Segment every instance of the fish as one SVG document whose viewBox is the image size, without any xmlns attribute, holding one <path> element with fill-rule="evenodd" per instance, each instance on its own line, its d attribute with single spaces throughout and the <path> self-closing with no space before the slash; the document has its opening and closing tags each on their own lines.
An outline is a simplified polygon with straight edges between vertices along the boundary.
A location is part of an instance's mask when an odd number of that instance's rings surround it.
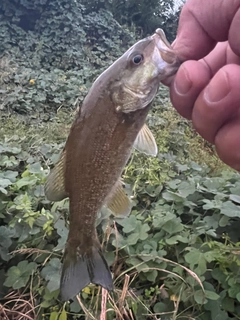
<svg viewBox="0 0 240 320">
<path fill-rule="evenodd" d="M 45 188 L 46 197 L 51 201 L 59 201 L 69 196 L 69 232 L 63 258 L 63 264 L 60 285 L 60 293 L 63 301 L 70 300 L 91 283 L 99 285 L 109 291 L 113 290 L 113 279 L 108 265 L 104 257 L 96 231 L 95 222 L 99 210 L 105 205 L 118 214 L 125 216 L 129 214 L 130 206 L 123 188 L 121 177 L 122 172 L 131 154 L 133 147 L 148 154 L 156 155 L 156 144 L 151 132 L 145 124 L 147 115 L 151 107 L 151 103 L 158 91 L 161 81 L 175 74 L 180 64 L 178 57 L 168 42 L 162 30 L 158 28 L 154 34 L 139 41 L 130 48 L 95 80 L 84 100 L 74 121 L 59 160 L 51 171 L 46 181 Z"/>
</svg>

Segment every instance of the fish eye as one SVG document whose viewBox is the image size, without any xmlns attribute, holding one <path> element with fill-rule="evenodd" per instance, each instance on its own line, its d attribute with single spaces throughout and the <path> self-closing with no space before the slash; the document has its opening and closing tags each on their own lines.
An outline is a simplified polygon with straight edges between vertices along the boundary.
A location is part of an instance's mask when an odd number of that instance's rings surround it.
<svg viewBox="0 0 240 320">
<path fill-rule="evenodd" d="M 137 56 L 134 56 L 132 60 L 135 65 L 139 65 L 143 60 L 143 56 L 139 54 L 135 55 Z"/>
</svg>

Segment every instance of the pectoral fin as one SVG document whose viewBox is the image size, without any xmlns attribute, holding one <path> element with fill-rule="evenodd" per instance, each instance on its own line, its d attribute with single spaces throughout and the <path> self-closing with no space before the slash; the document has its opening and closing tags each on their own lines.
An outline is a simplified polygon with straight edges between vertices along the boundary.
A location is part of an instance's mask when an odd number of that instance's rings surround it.
<svg viewBox="0 0 240 320">
<path fill-rule="evenodd" d="M 65 157 L 66 153 L 67 152 L 63 151 L 59 160 L 56 164 L 54 168 L 51 170 L 46 182 L 44 189 L 45 190 L 45 194 L 48 200 L 53 201 L 60 201 L 69 196 L 65 190 L 65 181 L 64 177 L 65 169 Z"/>
<path fill-rule="evenodd" d="M 115 216 L 119 218 L 123 218 L 129 215 L 132 207 L 130 199 L 129 199 L 124 190 L 121 180 L 119 180 L 114 186 L 112 190 L 108 196 L 107 195 L 106 203 L 107 207 L 112 211 Z"/>
<path fill-rule="evenodd" d="M 146 124 L 144 124 L 136 139 L 134 143 L 134 148 L 138 150 L 140 152 L 150 156 L 157 156 L 158 150 L 155 139 L 152 133 Z"/>
</svg>

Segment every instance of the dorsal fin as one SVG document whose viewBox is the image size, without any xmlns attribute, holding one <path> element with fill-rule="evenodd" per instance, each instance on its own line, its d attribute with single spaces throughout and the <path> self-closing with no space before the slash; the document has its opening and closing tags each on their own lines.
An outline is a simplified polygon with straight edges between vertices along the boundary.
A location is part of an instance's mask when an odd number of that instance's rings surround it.
<svg viewBox="0 0 240 320">
<path fill-rule="evenodd" d="M 150 156 L 157 156 L 158 150 L 155 139 L 152 133 L 146 124 L 144 124 L 137 137 L 134 143 L 134 148 L 138 150 L 140 152 Z"/>
<path fill-rule="evenodd" d="M 69 196 L 65 190 L 65 177 L 64 179 L 65 171 L 65 161 L 66 153 L 64 149 L 59 160 L 55 165 L 55 167 L 51 170 L 46 182 L 44 189 L 45 190 L 45 194 L 48 200 L 53 201 L 60 201 Z"/>
<path fill-rule="evenodd" d="M 108 208 L 112 211 L 115 216 L 119 218 L 123 218 L 129 215 L 132 207 L 130 199 L 129 199 L 124 190 L 122 181 L 119 179 L 109 194 L 106 199 L 106 204 Z"/>
</svg>

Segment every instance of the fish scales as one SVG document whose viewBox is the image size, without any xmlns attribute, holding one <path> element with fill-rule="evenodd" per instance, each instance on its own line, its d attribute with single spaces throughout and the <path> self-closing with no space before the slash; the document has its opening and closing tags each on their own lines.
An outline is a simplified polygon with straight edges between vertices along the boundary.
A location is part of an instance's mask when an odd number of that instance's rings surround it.
<svg viewBox="0 0 240 320">
<path fill-rule="evenodd" d="M 70 232 L 76 235 L 76 231 L 85 233 L 89 232 L 88 225 L 91 224 L 92 230 L 95 234 L 94 222 L 96 218 L 97 211 L 102 205 L 106 196 L 110 191 L 113 186 L 120 175 L 130 155 L 132 146 L 138 132 L 144 123 L 148 108 L 136 112 L 138 115 L 138 124 L 136 125 L 134 114 L 127 115 L 115 113 L 114 108 L 106 108 L 111 119 L 109 122 L 107 116 L 105 118 L 104 109 L 113 102 L 104 100 L 102 104 L 99 100 L 98 103 L 98 109 L 103 108 L 103 114 L 101 118 L 89 117 L 86 121 L 87 132 L 89 127 L 97 128 L 97 134 L 94 132 L 88 134 L 88 145 L 82 152 L 79 144 L 77 128 L 70 134 L 68 148 L 66 148 L 67 156 L 66 184 L 68 187 L 67 192 L 73 196 L 70 199 L 70 212 L 79 212 L 79 215 L 72 215 L 70 223 L 74 225 Z M 81 179 L 71 180 L 73 174 L 78 178 L 78 172 L 75 171 L 78 166 Z M 83 169 L 79 164 L 79 158 L 84 165 Z M 81 135 L 85 136 L 86 133 L 82 130 Z M 74 155 L 72 155 L 71 150 L 75 150 Z M 114 149 L 117 144 L 119 149 Z M 106 123 L 107 130 L 104 129 Z M 76 207 L 71 207 L 72 203 Z M 71 237 L 71 233 L 69 233 L 69 238 Z M 73 163 L 75 159 L 77 163 Z"/>
<path fill-rule="evenodd" d="M 157 149 L 155 141 L 150 131 L 144 124 L 153 99 L 157 92 L 160 81 L 174 74 L 179 66 L 179 62 L 161 30 L 157 29 L 155 34 L 138 42 L 133 46 L 97 78 L 85 99 L 73 124 L 63 152 L 58 163 L 50 173 L 45 186 L 46 196 L 53 201 L 59 201 L 68 196 L 70 200 L 69 233 L 64 254 L 61 282 L 61 291 L 62 299 L 66 301 L 72 298 L 91 282 L 100 285 L 108 290 L 113 290 L 112 276 L 104 256 L 96 233 L 95 224 L 97 213 L 106 202 L 110 203 L 110 207 L 125 214 L 129 212 L 129 204 L 119 179 L 134 146 L 145 153 L 156 156 Z"/>
</svg>

